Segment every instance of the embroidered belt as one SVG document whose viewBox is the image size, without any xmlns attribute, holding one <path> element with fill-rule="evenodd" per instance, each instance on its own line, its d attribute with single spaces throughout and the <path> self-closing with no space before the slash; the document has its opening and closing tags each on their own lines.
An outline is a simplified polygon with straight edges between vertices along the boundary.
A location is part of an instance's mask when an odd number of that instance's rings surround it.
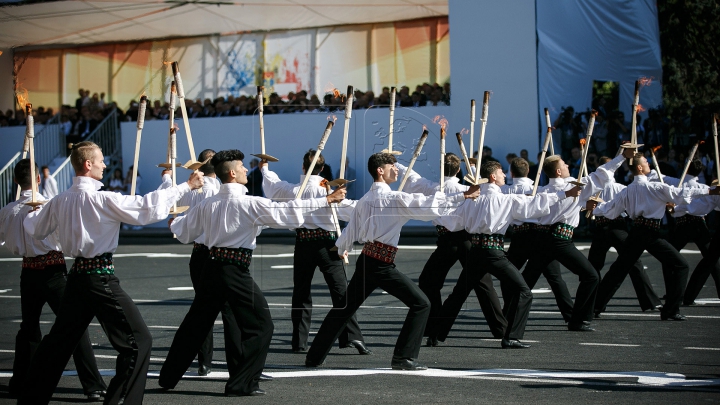
<svg viewBox="0 0 720 405">
<path fill-rule="evenodd" d="M 660 229 L 661 220 L 658 219 L 647 218 L 640 216 L 633 220 L 633 226 L 640 228 L 649 230 L 654 231 L 659 231 Z"/>
<path fill-rule="evenodd" d="M 61 264 L 65 265 L 65 261 L 63 252 L 57 251 L 50 251 L 43 255 L 32 257 L 23 257 L 22 268 L 37 269 L 43 269 L 49 266 Z"/>
<path fill-rule="evenodd" d="M 336 240 L 337 238 L 336 232 L 332 231 L 328 231 L 320 228 L 314 229 L 300 228 L 296 228 L 296 241 L 303 242 L 322 240 Z"/>
<path fill-rule="evenodd" d="M 552 236 L 560 238 L 566 240 L 572 240 L 573 235 L 575 227 L 564 223 L 559 222 L 549 226 L 548 229 Z"/>
<path fill-rule="evenodd" d="M 610 219 L 602 216 L 597 216 L 596 218 L 595 216 L 596 225 L 602 227 L 607 226 L 614 223 L 622 224 L 626 221 L 624 217 L 618 217 L 614 219 Z"/>
<path fill-rule="evenodd" d="M 209 248 L 209 247 L 203 244 L 198 243 L 194 243 L 193 246 L 193 253 L 208 253 L 210 249 Z"/>
<path fill-rule="evenodd" d="M 68 275 L 85 274 L 105 274 L 114 275 L 113 253 L 104 253 L 92 258 L 76 257 Z"/>
<path fill-rule="evenodd" d="M 498 234 L 473 234 L 471 240 L 472 245 L 478 247 L 482 249 L 487 249 L 504 250 L 504 235 Z"/>
<path fill-rule="evenodd" d="M 387 245 L 380 242 L 366 242 L 362 250 L 362 254 L 375 259 L 382 261 L 386 263 L 393 263 L 397 252 L 398 248 L 393 246 Z"/>
<path fill-rule="evenodd" d="M 523 223 L 520 225 L 514 225 L 513 228 L 513 233 L 517 234 L 527 232 L 538 229 L 538 224 L 532 223 Z"/>
<path fill-rule="evenodd" d="M 210 259 L 236 265 L 245 268 L 249 268 L 251 261 L 253 251 L 251 249 L 241 248 L 214 247 L 210 249 Z"/>
<path fill-rule="evenodd" d="M 676 218 L 676 224 L 677 226 L 684 225 L 688 225 L 696 223 L 701 224 L 705 224 L 705 217 L 703 216 L 685 215 L 684 216 Z"/>
<path fill-rule="evenodd" d="M 436 229 L 439 237 L 440 236 L 447 235 L 451 233 L 446 227 L 440 225 L 436 225 Z"/>
</svg>

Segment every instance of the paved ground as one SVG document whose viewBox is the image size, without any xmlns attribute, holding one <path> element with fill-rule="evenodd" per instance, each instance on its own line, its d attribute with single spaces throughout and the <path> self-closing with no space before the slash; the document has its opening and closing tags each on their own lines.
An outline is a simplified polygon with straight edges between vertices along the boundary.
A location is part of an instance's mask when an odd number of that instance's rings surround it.
<svg viewBox="0 0 720 405">
<path fill-rule="evenodd" d="M 265 371 L 276 379 L 262 386 L 269 393 L 264 398 L 223 398 L 225 368 L 221 324 L 215 326 L 215 371 L 207 378 L 197 378 L 195 364 L 173 392 L 159 392 L 155 375 L 160 368 L 176 330 L 187 311 L 193 295 L 187 267 L 190 248 L 169 240 L 145 240 L 119 246 L 116 256 L 116 270 L 124 289 L 135 299 L 153 335 L 154 344 L 145 404 L 225 403 L 302 403 L 325 404 L 350 403 L 570 403 L 720 403 L 720 305 L 711 279 L 700 295 L 700 305 L 681 309 L 690 319 L 686 322 L 661 322 L 658 313 L 641 313 L 628 279 L 602 319 L 596 322 L 597 333 L 568 333 L 544 279 L 537 287 L 525 339 L 534 346 L 530 350 L 500 350 L 499 341 L 493 339 L 472 295 L 448 341 L 435 348 L 422 347 L 419 359 L 431 368 L 426 372 L 396 372 L 389 369 L 393 346 L 406 312 L 401 303 L 378 289 L 357 314 L 368 344 L 376 353 L 372 356 L 359 356 L 351 349 L 333 349 L 323 370 L 304 369 L 304 356 L 290 352 L 290 308 L 292 285 L 292 244 L 281 238 L 266 239 L 256 250 L 253 260 L 254 276 L 267 297 L 275 324 L 275 332 Z M 14 341 L 20 318 L 19 281 L 20 263 L 0 252 L 0 403 L 12 403 L 6 392 L 12 366 Z M 397 260 L 399 268 L 416 281 L 433 248 L 434 238 L 404 239 Z M 90 333 L 101 370 L 112 376 L 115 354 L 97 323 L 91 324 Z M 56 392 L 54 403 L 79 402 L 84 398 L 70 362 Z M 318 328 L 331 302 L 321 277 L 316 277 L 313 291 L 315 304 L 313 331 Z M 645 262 L 658 294 L 665 293 L 658 261 L 647 256 Z M 450 273 L 443 294 L 448 294 L 460 271 L 457 265 Z M 692 268 L 701 258 L 693 245 L 685 256 Z M 47 307 L 43 317 L 43 333 L 48 332 L 54 317 Z M 569 272 L 564 273 L 571 292 L 575 291 L 578 279 Z M 348 277 L 354 270 L 354 259 L 350 262 Z M 616 255 L 608 255 L 608 267 Z"/>
</svg>

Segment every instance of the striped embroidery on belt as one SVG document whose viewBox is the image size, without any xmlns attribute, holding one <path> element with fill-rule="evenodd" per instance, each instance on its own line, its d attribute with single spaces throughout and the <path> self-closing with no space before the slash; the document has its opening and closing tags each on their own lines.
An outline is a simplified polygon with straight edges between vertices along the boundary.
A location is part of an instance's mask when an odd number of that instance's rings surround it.
<svg viewBox="0 0 720 405">
<path fill-rule="evenodd" d="M 251 261 L 253 251 L 251 249 L 241 248 L 211 247 L 209 258 L 214 260 L 232 264 L 245 268 L 249 268 Z"/>
<path fill-rule="evenodd" d="M 113 253 L 104 253 L 92 258 L 76 257 L 68 275 L 83 274 L 105 274 L 114 275 Z"/>
<path fill-rule="evenodd" d="M 32 257 L 23 257 L 22 268 L 39 269 L 43 269 L 49 266 L 60 264 L 65 264 L 65 261 L 63 252 L 53 250 L 43 255 Z"/>
<path fill-rule="evenodd" d="M 472 245 L 477 246 L 483 249 L 487 249 L 504 250 L 504 235 L 498 234 L 473 234 L 471 240 Z"/>
<path fill-rule="evenodd" d="M 661 220 L 659 219 L 646 218 L 641 215 L 633 220 L 633 226 L 640 228 L 649 230 L 654 231 L 659 231 L 660 229 Z"/>
<path fill-rule="evenodd" d="M 337 238 L 336 232 L 332 231 L 328 231 L 320 228 L 314 229 L 300 228 L 296 228 L 296 241 L 305 242 L 309 241 L 326 240 L 336 240 Z"/>
<path fill-rule="evenodd" d="M 386 263 L 393 263 L 397 252 L 398 248 L 378 242 L 366 242 L 362 250 L 362 254 L 378 260 L 382 261 Z"/>
</svg>

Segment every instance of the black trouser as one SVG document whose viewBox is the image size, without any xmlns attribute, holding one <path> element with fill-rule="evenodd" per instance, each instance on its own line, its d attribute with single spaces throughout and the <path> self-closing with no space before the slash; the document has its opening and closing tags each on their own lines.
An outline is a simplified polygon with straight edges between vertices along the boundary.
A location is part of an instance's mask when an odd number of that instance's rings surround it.
<svg viewBox="0 0 720 405">
<path fill-rule="evenodd" d="M 159 384 L 166 388 L 174 388 L 194 359 L 196 350 L 202 343 L 213 326 L 219 312 L 228 304 L 241 335 L 235 336 L 234 328 L 229 330 L 230 338 L 226 332 L 225 348 L 229 374 L 225 389 L 225 393 L 248 394 L 258 388 L 258 379 L 264 367 L 274 328 L 267 302 L 261 290 L 254 281 L 247 268 L 210 259 L 208 259 L 202 275 L 202 286 L 177 332 L 160 373 Z"/>
<path fill-rule="evenodd" d="M 598 291 L 597 304 L 598 309 L 604 307 L 612 297 L 642 254 L 646 250 L 663 264 L 663 274 L 666 281 L 666 301 L 661 312 L 666 315 L 673 315 L 679 313 L 679 306 L 687 283 L 688 265 L 686 261 L 670 243 L 660 237 L 659 232 L 642 227 L 634 226 L 630 231 L 617 260 L 613 263 L 600 284 Z"/>
<path fill-rule="evenodd" d="M 539 277 L 552 261 L 556 260 L 570 271 L 579 276 L 580 283 L 576 292 L 575 302 L 568 322 L 578 324 L 584 321 L 590 322 L 593 318 L 593 313 L 599 278 L 597 272 L 583 254 L 577 248 L 571 240 L 564 239 L 545 232 L 537 232 L 535 242 L 537 246 L 535 257 L 529 261 L 527 268 L 522 275 L 530 288 L 534 287 Z"/>
<path fill-rule="evenodd" d="M 475 284 L 470 284 L 469 271 L 477 271 L 477 269 L 466 269 L 467 257 L 471 248 L 471 241 L 470 234 L 464 231 L 440 234 L 437 240 L 437 248 L 430 256 L 419 278 L 419 287 L 427 296 L 431 304 L 430 316 L 425 331 L 425 335 L 434 338 L 445 339 L 450 328 L 440 331 L 441 315 L 445 317 L 452 317 L 451 327 L 465 302 L 471 290 L 474 290 L 479 303 L 492 334 L 498 338 L 504 336 L 507 323 L 498 297 L 493 285 L 492 278 L 489 273 L 482 277 L 474 280 Z M 460 261 L 463 269 L 452 292 L 443 304 L 441 296 L 441 291 L 448 273 L 456 261 Z"/>
<path fill-rule="evenodd" d="M 588 259 L 599 275 L 605 263 L 606 255 L 611 247 L 615 248 L 618 253 L 622 251 L 624 243 L 628 236 L 627 223 L 624 221 L 613 221 L 608 224 L 603 226 L 596 226 L 593 231 L 591 245 L 588 256 Z M 660 298 L 656 295 L 648 276 L 641 261 L 638 259 L 630 270 L 630 277 L 642 311 L 653 309 L 661 304 Z M 599 307 L 600 301 L 596 299 L 596 304 L 595 308 L 596 312 L 602 312 L 606 310 L 605 305 Z"/>
<path fill-rule="evenodd" d="M 519 339 L 523 337 L 532 301 L 532 293 L 517 268 L 508 260 L 504 251 L 496 249 L 486 249 L 473 246 L 468 256 L 468 263 L 467 267 L 470 285 L 474 285 L 479 279 L 484 277 L 489 273 L 496 277 L 500 282 L 504 292 L 503 298 L 506 304 L 505 313 L 508 325 L 504 337 L 511 339 Z M 453 314 L 455 307 L 449 307 L 447 299 L 442 308 L 440 334 L 446 336 L 451 327 L 457 314 Z"/>
<path fill-rule="evenodd" d="M 709 276 L 712 275 L 715 282 L 716 290 L 720 299 L 720 262 L 718 262 L 718 253 L 711 248 L 711 236 L 704 220 L 700 220 L 698 216 L 698 219 L 676 225 L 674 231 L 670 233 L 668 240 L 678 252 L 687 245 L 688 241 L 693 241 L 701 251 L 702 259 L 697 265 L 689 279 L 683 299 L 686 304 L 692 303 L 698 296 Z"/>
<path fill-rule="evenodd" d="M 360 254 L 356 262 L 356 269 L 347 289 L 347 302 L 345 306 L 337 311 L 330 311 L 324 320 L 307 354 L 307 361 L 318 364 L 323 362 L 333 344 L 338 338 L 352 316 L 367 298 L 375 289 L 380 288 L 401 301 L 410 308 L 397 340 L 394 351 L 394 356 L 414 359 L 418 357 L 424 331 L 430 311 L 430 304 L 428 299 L 415 283 L 397 269 L 394 263 L 388 263 Z"/>
<path fill-rule="evenodd" d="M 532 258 L 539 255 L 538 250 L 540 246 L 537 242 L 540 237 L 541 233 L 535 230 L 519 232 L 513 233 L 510 246 L 507 252 L 508 260 L 519 270 Z M 571 318 L 573 307 L 573 303 L 571 295 L 563 278 L 562 277 L 559 263 L 554 259 L 541 271 L 551 289 L 555 298 L 558 307 L 564 320 L 568 322 Z M 535 279 L 530 288 L 533 288 L 538 279 Z M 503 290 L 503 296 L 507 296 L 507 292 Z M 507 313 L 504 307 L 504 313 Z"/>
<path fill-rule="evenodd" d="M 202 274 L 206 261 L 209 256 L 209 250 L 206 246 L 199 248 L 194 248 L 189 263 L 191 281 L 196 294 L 202 287 Z M 213 330 L 211 329 L 206 338 L 198 349 L 193 350 L 197 353 L 197 356 L 199 365 L 203 365 L 208 368 L 212 368 L 213 348 Z M 225 305 L 221 311 L 224 333 L 226 340 L 230 336 L 239 336 L 239 330 L 228 305 Z M 235 329 L 235 332 L 230 333 L 230 329 Z M 187 370 L 186 368 L 183 373 Z"/>
<path fill-rule="evenodd" d="M 342 259 L 338 256 L 338 252 L 329 250 L 335 246 L 331 238 L 311 241 L 296 241 L 294 253 L 293 289 L 291 317 L 293 326 L 291 348 L 298 349 L 306 349 L 312 314 L 312 305 L 311 286 L 316 267 L 319 267 L 328 287 L 333 307 L 331 311 L 336 311 L 346 305 L 346 299 L 347 279 Z M 353 315 L 339 336 L 339 343 L 342 348 L 351 340 L 364 340 L 355 315 Z"/>
<path fill-rule="evenodd" d="M 48 403 L 73 350 L 86 332 L 87 327 L 94 316 L 98 319 L 111 344 L 118 352 L 116 363 L 116 372 L 107 389 L 105 404 L 117 404 L 123 397 L 126 404 L 141 404 L 143 399 L 152 343 L 152 337 L 132 299 L 122 290 L 118 279 L 114 275 L 102 274 L 69 274 L 65 290 L 56 320 L 49 334 L 44 337 L 34 356 L 27 379 L 26 387 L 19 403 L 34 404 Z"/>
<path fill-rule="evenodd" d="M 58 314 L 66 284 L 66 264 L 57 264 L 42 269 L 22 268 L 20 287 L 22 320 L 16 337 L 15 350 L 15 357 L 13 365 L 13 374 L 9 382 L 9 388 L 13 391 L 21 389 L 30 366 L 31 360 L 42 338 L 39 322 L 43 307 L 47 302 L 54 314 Z M 85 393 L 107 389 L 106 385 L 99 373 L 88 334 L 86 329 L 80 339 L 73 353 L 73 358 L 81 384 Z"/>
</svg>

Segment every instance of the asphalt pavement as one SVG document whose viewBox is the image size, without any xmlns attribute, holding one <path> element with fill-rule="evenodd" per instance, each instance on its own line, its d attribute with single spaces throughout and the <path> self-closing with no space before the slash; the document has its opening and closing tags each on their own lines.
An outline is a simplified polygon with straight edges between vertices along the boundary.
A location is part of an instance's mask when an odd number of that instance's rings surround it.
<svg viewBox="0 0 720 405">
<path fill-rule="evenodd" d="M 430 368 L 422 372 L 391 371 L 390 365 L 394 344 L 407 311 L 401 302 L 380 290 L 374 292 L 357 314 L 366 342 L 375 354 L 361 357 L 354 349 L 333 348 L 323 369 L 304 368 L 305 355 L 290 351 L 291 327 L 290 315 L 292 287 L 292 240 L 281 238 L 263 239 L 253 254 L 252 273 L 267 298 L 276 328 L 264 371 L 275 379 L 260 386 L 268 392 L 265 397 L 227 398 L 222 395 L 227 374 L 220 318 L 216 323 L 213 373 L 206 377 L 198 377 L 196 362 L 175 389 L 164 393 L 157 385 L 157 376 L 173 338 L 194 297 L 187 267 L 191 248 L 168 239 L 129 240 L 118 248 L 115 257 L 116 273 L 125 289 L 137 304 L 154 338 L 145 404 L 303 403 L 307 404 L 368 403 L 420 404 L 431 403 L 551 403 L 555 404 L 600 403 L 720 403 L 720 305 L 712 278 L 708 281 L 695 306 L 680 309 L 689 319 L 685 322 L 661 321 L 658 312 L 641 312 L 628 278 L 602 317 L 592 324 L 598 331 L 590 333 L 568 332 L 544 278 L 535 286 L 533 305 L 524 341 L 533 346 L 525 350 L 503 350 L 490 333 L 473 292 L 447 340 L 436 347 L 422 347 L 419 360 Z M 15 403 L 6 393 L 14 356 L 14 342 L 20 320 L 19 260 L 0 250 L 0 403 Z M 432 236 L 403 238 L 396 262 L 399 269 L 416 281 L 435 244 Z M 96 320 L 88 327 L 100 368 L 108 381 L 114 372 L 115 353 Z M 84 398 L 71 359 L 51 403 L 83 402 Z M 313 316 L 311 340 L 332 303 L 322 277 L 317 271 L 313 286 Z M 658 295 L 664 295 L 664 285 L 659 262 L 646 254 L 642 258 Z M 683 253 L 692 270 L 701 257 L 694 244 Z M 443 296 L 449 294 L 461 269 L 457 263 L 447 278 Z M 46 305 L 40 328 L 47 334 L 55 317 Z M 563 275 L 572 294 L 579 284 L 576 276 L 564 269 Z M 346 274 L 352 276 L 356 256 L 352 256 Z M 605 271 L 616 257 L 615 253 L 608 254 Z M 587 254 L 588 243 L 578 242 L 578 246 Z"/>
</svg>

